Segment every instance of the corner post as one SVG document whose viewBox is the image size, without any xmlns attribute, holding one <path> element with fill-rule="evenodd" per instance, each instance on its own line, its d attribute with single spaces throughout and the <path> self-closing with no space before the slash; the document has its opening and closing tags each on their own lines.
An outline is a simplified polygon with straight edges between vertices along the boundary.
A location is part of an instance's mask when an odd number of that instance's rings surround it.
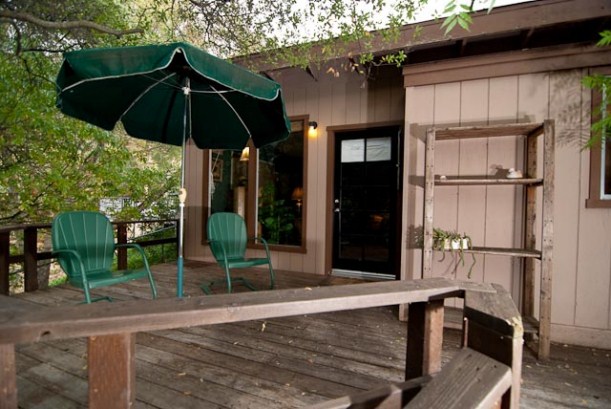
<svg viewBox="0 0 611 409">
<path fill-rule="evenodd" d="M 100 409 L 113 408 L 120 409 L 128 409 L 133 407 L 136 392 L 135 387 L 136 382 L 135 369 L 135 334 L 129 333 L 88 337 L 88 366 L 89 388 L 89 409 Z"/>
<path fill-rule="evenodd" d="M 408 310 L 408 319 L 407 350 L 405 374 L 405 379 L 408 380 L 435 373 L 441 369 L 441 356 L 443 337 L 444 309 L 444 299 L 426 302 L 410 303 Z"/>
</svg>

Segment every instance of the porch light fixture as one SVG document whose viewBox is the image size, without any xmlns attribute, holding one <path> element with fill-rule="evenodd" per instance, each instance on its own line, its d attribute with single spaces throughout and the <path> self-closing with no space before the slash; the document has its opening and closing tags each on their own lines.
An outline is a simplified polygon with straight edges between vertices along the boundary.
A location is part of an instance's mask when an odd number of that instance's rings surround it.
<svg viewBox="0 0 611 409">
<path fill-rule="evenodd" d="M 319 135 L 318 134 L 317 128 L 318 126 L 317 122 L 313 121 L 310 121 L 309 123 L 308 136 L 311 138 L 315 138 Z"/>
<path fill-rule="evenodd" d="M 249 160 L 249 148 L 248 146 L 244 148 L 243 148 L 239 161 L 244 162 Z"/>
</svg>

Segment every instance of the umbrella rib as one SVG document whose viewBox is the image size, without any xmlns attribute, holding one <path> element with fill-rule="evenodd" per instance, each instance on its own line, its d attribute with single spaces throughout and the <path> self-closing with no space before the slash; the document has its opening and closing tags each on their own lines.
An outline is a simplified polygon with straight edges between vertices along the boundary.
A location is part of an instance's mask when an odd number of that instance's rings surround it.
<svg viewBox="0 0 611 409">
<path fill-rule="evenodd" d="M 136 98 L 133 101 L 126 109 L 121 115 L 119 119 L 122 119 L 143 96 L 147 94 L 150 90 L 166 80 L 171 77 L 175 76 L 177 74 L 175 73 L 170 73 L 170 74 L 164 77 L 152 84 L 148 87 Z"/>
<path fill-rule="evenodd" d="M 233 106 L 232 105 L 219 91 L 218 93 L 219 97 L 223 99 L 225 102 L 232 110 L 241 123 L 248 134 L 249 138 L 252 138 L 252 135 L 249 129 L 246 125 L 244 121 Z M 211 84 L 211 88 L 215 91 L 218 91 L 214 88 Z"/>
</svg>

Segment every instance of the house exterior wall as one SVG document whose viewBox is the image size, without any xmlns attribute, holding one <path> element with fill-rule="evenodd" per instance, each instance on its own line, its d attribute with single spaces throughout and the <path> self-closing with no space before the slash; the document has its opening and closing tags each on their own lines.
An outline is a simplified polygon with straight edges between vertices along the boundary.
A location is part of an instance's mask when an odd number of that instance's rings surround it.
<svg viewBox="0 0 611 409">
<path fill-rule="evenodd" d="M 589 185 L 589 152 L 581 149 L 585 137 L 589 136 L 591 103 L 590 92 L 581 86 L 581 78 L 587 74 L 587 69 L 574 69 L 406 87 L 405 113 L 407 141 L 405 155 L 409 185 L 404 187 L 404 245 L 405 249 L 402 278 L 418 278 L 421 270 L 421 250 L 414 248 L 411 231 L 423 224 L 424 132 L 430 126 L 455 126 L 491 124 L 503 122 L 539 122 L 549 118 L 555 120 L 556 127 L 552 317 L 552 341 L 611 348 L 611 209 L 585 209 Z M 499 186 L 462 186 L 438 188 L 435 192 L 435 226 L 467 233 L 475 245 L 494 247 L 519 247 L 522 230 L 522 188 Z M 436 174 L 461 175 L 492 174 L 496 167 L 525 169 L 522 157 L 523 144 L 516 137 L 452 141 L 436 145 Z M 519 301 L 520 275 L 520 260 L 502 256 L 478 255 L 470 280 L 501 283 Z M 467 254 L 464 267 L 448 257 L 442 262 L 434 261 L 434 275 L 466 280 L 471 258 Z M 541 232 L 539 218 L 536 231 Z"/>
<path fill-rule="evenodd" d="M 272 251 L 272 261 L 275 269 L 321 274 L 325 274 L 325 256 L 326 246 L 330 245 L 326 229 L 326 191 L 329 171 L 327 167 L 327 127 L 378 123 L 390 121 L 403 121 L 405 96 L 402 84 L 403 79 L 400 69 L 395 67 L 382 69 L 374 73 L 375 79 L 364 82 L 365 77 L 338 65 L 328 65 L 310 74 L 300 69 L 290 69 L 273 72 L 274 79 L 282 85 L 288 116 L 309 115 L 309 120 L 318 122 L 318 136 L 307 140 L 306 210 L 306 254 L 292 252 Z M 203 214 L 207 198 L 202 189 L 204 173 L 203 162 L 204 151 L 199 150 L 194 146 L 189 146 L 186 163 L 186 183 L 189 193 L 186 206 L 185 257 L 189 259 L 213 261 L 208 246 L 203 243 Z M 249 250 L 253 257 L 259 254 L 254 250 Z"/>
<path fill-rule="evenodd" d="M 305 115 L 318 123 L 318 138 L 308 140 L 306 207 L 306 250 L 305 254 L 273 251 L 272 260 L 276 269 L 324 274 L 327 245 L 331 246 L 326 227 L 328 169 L 327 164 L 327 128 L 346 125 L 365 124 L 405 119 L 405 131 L 402 226 L 401 278 L 418 279 L 421 273 L 421 250 L 415 248 L 414 236 L 422 225 L 424 169 L 424 136 L 427 127 L 542 121 L 548 118 L 555 120 L 556 126 L 552 316 L 552 341 L 600 347 L 611 348 L 611 209 L 585 209 L 589 185 L 589 152 L 581 149 L 584 138 L 588 136 L 591 120 L 591 92 L 581 87 L 581 78 L 588 73 L 587 68 L 553 69 L 533 65 L 519 68 L 525 71 L 512 75 L 494 76 L 494 68 L 477 72 L 483 77 L 403 86 L 401 75 L 394 70 L 382 73 L 375 81 L 363 82 L 363 77 L 343 70 L 340 66 L 326 67 L 310 75 L 301 69 L 274 71 L 274 77 L 283 87 L 287 111 L 290 116 Z M 519 247 L 522 230 L 522 189 L 502 186 L 460 186 L 436 190 L 435 225 L 470 235 L 476 245 Z M 490 140 L 468 140 L 444 142 L 436 157 L 439 174 L 473 174 L 492 173 L 496 167 L 525 169 L 522 158 L 523 142 L 514 138 L 509 137 Z M 212 261 L 207 245 L 203 243 L 203 214 L 207 197 L 202 190 L 204 171 L 204 153 L 193 146 L 187 148 L 186 180 L 189 193 L 186 210 L 185 254 L 188 259 Z M 520 302 L 520 260 L 501 256 L 478 256 L 471 277 L 466 277 L 471 257 L 465 257 L 465 266 L 454 267 L 449 256 L 442 262 L 434 261 L 435 274 L 460 279 L 501 283 Z M 535 58 L 527 64 L 541 64 Z M 536 231 L 540 232 L 540 219 Z"/>
</svg>

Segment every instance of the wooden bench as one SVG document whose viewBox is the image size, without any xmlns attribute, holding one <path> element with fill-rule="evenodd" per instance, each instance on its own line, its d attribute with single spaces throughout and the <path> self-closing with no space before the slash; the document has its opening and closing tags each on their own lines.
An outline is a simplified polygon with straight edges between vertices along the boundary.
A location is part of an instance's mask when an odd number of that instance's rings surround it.
<svg viewBox="0 0 611 409">
<path fill-rule="evenodd" d="M 88 337 L 89 408 L 131 408 L 135 398 L 135 337 L 138 332 L 235 322 L 402 304 L 409 304 L 407 330 L 406 383 L 386 387 L 383 394 L 371 395 L 356 407 L 350 397 L 343 400 L 349 405 L 337 407 L 386 408 L 403 406 L 386 406 L 385 402 L 424 399 L 437 388 L 451 388 L 451 383 L 457 382 L 455 370 L 448 375 L 441 374 L 429 381 L 441 368 L 444 298 L 465 297 L 465 344 L 472 350 L 480 352 L 473 361 L 497 377 L 503 372 L 501 382 L 476 382 L 468 388 L 473 390 L 466 395 L 476 403 L 479 398 L 480 407 L 500 398 L 502 408 L 519 408 L 519 400 L 523 331 L 520 316 L 508 293 L 499 286 L 436 279 L 374 283 L 340 286 L 269 291 L 194 297 L 182 299 L 164 299 L 45 308 L 33 308 L 8 297 L 0 297 L 0 409 L 14 409 L 18 408 L 16 382 L 15 344 L 81 337 Z"/>
</svg>

